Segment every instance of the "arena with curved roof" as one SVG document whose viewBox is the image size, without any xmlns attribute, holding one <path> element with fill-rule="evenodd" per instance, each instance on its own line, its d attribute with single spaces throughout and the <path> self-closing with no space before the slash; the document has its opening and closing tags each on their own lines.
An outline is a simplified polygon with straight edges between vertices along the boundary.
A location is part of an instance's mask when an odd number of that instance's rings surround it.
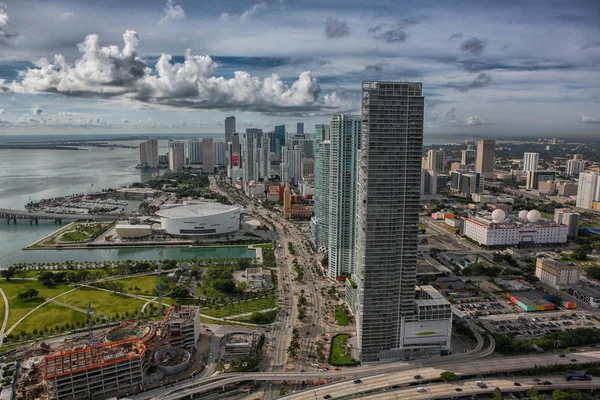
<svg viewBox="0 0 600 400">
<path fill-rule="evenodd" d="M 212 203 L 185 203 L 167 205 L 155 213 L 161 218 L 161 226 L 169 235 L 186 236 L 210 236 L 227 234 L 240 230 L 241 209 L 235 206 Z"/>
</svg>

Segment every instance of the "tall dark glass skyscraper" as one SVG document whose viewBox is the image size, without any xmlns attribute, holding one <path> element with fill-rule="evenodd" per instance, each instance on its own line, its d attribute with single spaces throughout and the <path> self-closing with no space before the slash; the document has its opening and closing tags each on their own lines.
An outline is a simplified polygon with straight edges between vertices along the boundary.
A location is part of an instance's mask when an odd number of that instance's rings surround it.
<svg viewBox="0 0 600 400">
<path fill-rule="evenodd" d="M 356 240 L 355 268 L 352 277 L 353 291 L 352 308 L 356 314 L 358 349 L 362 362 L 389 361 L 401 359 L 405 345 L 405 328 L 408 321 L 414 320 L 418 230 L 420 206 L 420 191 L 424 101 L 421 82 L 362 82 L 362 109 L 361 150 L 358 158 Z"/>
</svg>

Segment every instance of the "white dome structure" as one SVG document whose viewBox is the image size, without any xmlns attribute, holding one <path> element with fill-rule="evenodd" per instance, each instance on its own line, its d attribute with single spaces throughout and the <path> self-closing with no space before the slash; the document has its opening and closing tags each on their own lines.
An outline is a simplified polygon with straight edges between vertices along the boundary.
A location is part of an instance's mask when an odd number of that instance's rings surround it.
<svg viewBox="0 0 600 400">
<path fill-rule="evenodd" d="M 504 211 L 500 209 L 497 209 L 492 212 L 492 221 L 498 223 L 505 221 L 506 215 Z"/>
<path fill-rule="evenodd" d="M 540 221 L 542 217 L 541 213 L 537 210 L 532 210 L 527 213 L 527 220 L 530 222 L 535 223 Z"/>
<path fill-rule="evenodd" d="M 521 210 L 518 215 L 519 219 L 523 220 L 527 220 L 528 211 L 526 210 Z"/>
</svg>

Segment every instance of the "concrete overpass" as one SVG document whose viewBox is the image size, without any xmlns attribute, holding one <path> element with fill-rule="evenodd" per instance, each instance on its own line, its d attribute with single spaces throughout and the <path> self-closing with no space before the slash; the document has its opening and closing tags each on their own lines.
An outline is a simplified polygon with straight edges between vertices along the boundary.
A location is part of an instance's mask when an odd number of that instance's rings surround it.
<svg viewBox="0 0 600 400">
<path fill-rule="evenodd" d="M 106 214 L 72 214 L 50 213 L 34 211 L 6 209 L 0 208 L 0 219 L 6 219 L 9 224 L 11 220 L 16 224 L 18 219 L 25 220 L 29 220 L 29 223 L 36 222 L 40 219 L 47 219 L 54 220 L 59 222 L 63 220 L 80 220 L 78 219 L 90 220 L 111 221 L 124 218 L 121 216 Z"/>
</svg>

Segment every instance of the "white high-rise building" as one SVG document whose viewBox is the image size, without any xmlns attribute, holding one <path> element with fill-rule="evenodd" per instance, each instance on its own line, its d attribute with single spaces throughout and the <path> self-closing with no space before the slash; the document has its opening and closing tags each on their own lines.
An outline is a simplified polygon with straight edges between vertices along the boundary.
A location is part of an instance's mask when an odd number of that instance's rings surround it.
<svg viewBox="0 0 600 400">
<path fill-rule="evenodd" d="M 196 138 L 188 141 L 189 159 L 189 164 L 202 164 L 203 160 L 203 143 L 201 139 Z"/>
<path fill-rule="evenodd" d="M 321 140 L 316 144 L 315 175 L 315 214 L 311 221 L 311 230 L 313 243 L 318 249 L 328 248 L 329 232 L 329 218 L 330 162 L 331 144 L 330 140 Z"/>
<path fill-rule="evenodd" d="M 257 170 L 258 162 L 258 146 L 259 134 L 262 135 L 262 130 L 258 129 L 246 129 L 246 133 L 242 135 L 241 143 L 242 159 L 243 178 L 244 183 L 251 181 L 257 181 L 259 171 Z"/>
<path fill-rule="evenodd" d="M 524 172 L 531 171 L 536 171 L 538 170 L 539 158 L 539 153 L 535 153 L 527 152 L 525 154 L 524 152 L 523 165 L 523 170 Z"/>
<path fill-rule="evenodd" d="M 150 138 L 140 144 L 140 166 L 144 167 L 145 166 L 151 168 L 157 168 L 159 164 L 159 157 L 158 142 L 155 138 Z"/>
<path fill-rule="evenodd" d="M 293 181 L 296 186 L 302 177 L 302 146 L 297 145 L 292 149 L 287 148 L 287 146 L 283 146 L 281 150 L 282 157 L 281 168 L 281 178 L 282 182 L 288 182 Z"/>
<path fill-rule="evenodd" d="M 357 161 L 360 146 L 361 116 L 343 115 L 333 115 L 331 122 L 330 136 L 331 140 L 329 186 L 329 268 L 328 273 L 331 278 L 335 278 L 343 276 L 350 276 L 354 269 L 356 202 Z"/>
<path fill-rule="evenodd" d="M 585 171 L 585 161 L 581 160 L 573 159 L 567 161 L 566 172 L 567 176 L 576 176 Z"/>
<path fill-rule="evenodd" d="M 577 195 L 576 206 L 580 208 L 589 209 L 596 208 L 600 209 L 600 173 L 596 172 L 584 172 L 579 174 L 579 179 Z"/>
<path fill-rule="evenodd" d="M 215 162 L 214 159 L 214 149 L 213 138 L 202 138 L 202 172 L 210 174 L 214 173 Z"/>
</svg>

